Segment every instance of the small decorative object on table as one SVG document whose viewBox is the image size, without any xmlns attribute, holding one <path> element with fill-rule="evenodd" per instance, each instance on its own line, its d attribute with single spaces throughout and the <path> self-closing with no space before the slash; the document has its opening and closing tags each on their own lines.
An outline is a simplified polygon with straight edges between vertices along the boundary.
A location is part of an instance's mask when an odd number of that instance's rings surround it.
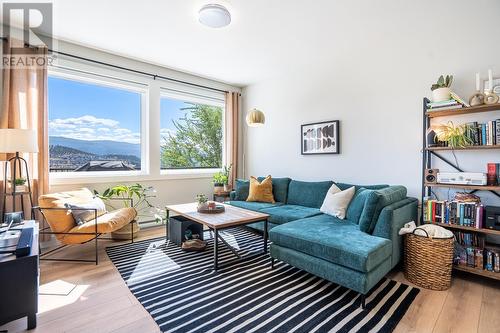
<svg viewBox="0 0 500 333">
<path fill-rule="evenodd" d="M 208 203 L 207 205 L 208 200 L 207 196 L 203 194 L 198 194 L 196 197 L 197 206 L 198 210 L 207 208 Z"/>
<path fill-rule="evenodd" d="M 446 101 L 451 99 L 451 90 L 450 88 L 453 81 L 453 75 L 448 75 L 447 74 L 445 78 L 442 74 L 436 83 L 431 86 L 432 96 L 433 102 L 437 102 Z"/>
<path fill-rule="evenodd" d="M 198 206 L 198 207 L 197 211 L 200 213 L 211 214 L 215 214 L 222 213 L 226 210 L 225 209 L 224 205 L 218 204 L 216 202 L 212 201 L 209 202 L 205 204 L 207 205 L 202 206 Z"/>
</svg>

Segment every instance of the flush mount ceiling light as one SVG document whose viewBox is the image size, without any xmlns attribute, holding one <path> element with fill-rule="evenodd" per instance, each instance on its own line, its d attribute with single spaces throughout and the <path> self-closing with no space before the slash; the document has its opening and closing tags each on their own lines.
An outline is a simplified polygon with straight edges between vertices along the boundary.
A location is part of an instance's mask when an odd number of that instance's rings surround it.
<svg viewBox="0 0 500 333">
<path fill-rule="evenodd" d="M 231 14 L 224 6 L 216 4 L 209 4 L 202 7 L 199 12 L 199 22 L 204 25 L 213 28 L 219 28 L 224 27 L 230 24 L 231 20 Z"/>
</svg>

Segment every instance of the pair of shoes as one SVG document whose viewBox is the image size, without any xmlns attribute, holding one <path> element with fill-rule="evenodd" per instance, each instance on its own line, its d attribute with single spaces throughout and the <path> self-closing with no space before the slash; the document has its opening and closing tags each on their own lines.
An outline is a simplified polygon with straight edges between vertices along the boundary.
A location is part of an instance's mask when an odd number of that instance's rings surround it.
<svg viewBox="0 0 500 333">
<path fill-rule="evenodd" d="M 204 251 L 206 247 L 206 242 L 199 239 L 192 239 L 190 240 L 184 241 L 181 246 L 182 250 L 187 251 Z"/>
</svg>

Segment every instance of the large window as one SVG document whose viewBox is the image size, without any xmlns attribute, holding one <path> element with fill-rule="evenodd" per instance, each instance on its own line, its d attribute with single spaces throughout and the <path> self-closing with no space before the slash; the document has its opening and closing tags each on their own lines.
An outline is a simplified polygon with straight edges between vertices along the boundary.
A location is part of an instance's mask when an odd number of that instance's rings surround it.
<svg viewBox="0 0 500 333">
<path fill-rule="evenodd" d="M 174 96 L 170 94 L 162 94 L 160 107 L 161 113 L 161 169 L 188 169 L 221 168 L 223 159 L 223 102 L 214 100 Z"/>
<path fill-rule="evenodd" d="M 50 172 L 123 171 L 141 171 L 141 116 L 143 93 L 140 89 L 128 86 L 124 83 L 109 82 L 77 77 L 50 75 L 48 81 L 49 141 Z"/>
</svg>

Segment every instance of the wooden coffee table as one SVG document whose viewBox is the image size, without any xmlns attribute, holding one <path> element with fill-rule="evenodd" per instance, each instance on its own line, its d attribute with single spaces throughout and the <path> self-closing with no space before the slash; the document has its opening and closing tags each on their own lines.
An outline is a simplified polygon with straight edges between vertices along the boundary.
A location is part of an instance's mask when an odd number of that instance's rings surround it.
<svg viewBox="0 0 500 333">
<path fill-rule="evenodd" d="M 224 240 L 225 239 L 218 234 L 220 230 L 238 226 L 246 225 L 255 222 L 264 221 L 263 246 L 264 253 L 267 253 L 267 237 L 268 221 L 269 215 L 253 211 L 224 204 L 225 208 L 225 212 L 217 214 L 198 213 L 196 203 L 188 203 L 186 204 L 172 205 L 166 206 L 167 225 L 170 223 L 170 212 L 173 212 L 186 218 L 201 224 L 205 226 L 214 233 L 214 269 L 218 270 L 218 241 L 221 240 L 225 246 L 229 248 L 238 258 L 240 257 L 237 251 Z"/>
</svg>

